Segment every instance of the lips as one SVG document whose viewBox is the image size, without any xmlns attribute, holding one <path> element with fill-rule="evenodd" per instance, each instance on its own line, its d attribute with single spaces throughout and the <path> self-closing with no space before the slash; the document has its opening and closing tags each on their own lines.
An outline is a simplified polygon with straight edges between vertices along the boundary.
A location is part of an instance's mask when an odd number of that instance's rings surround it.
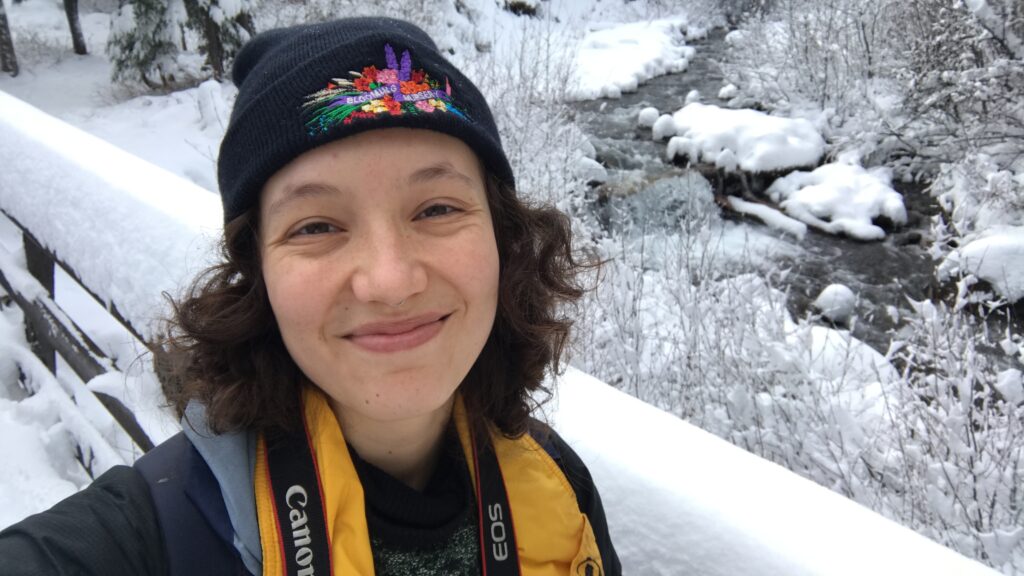
<svg viewBox="0 0 1024 576">
<path fill-rule="evenodd" d="M 376 322 L 364 324 L 358 327 L 343 337 L 357 346 L 371 352 L 382 353 L 397 352 L 415 348 L 433 339 L 441 330 L 449 314 L 439 313 L 431 313 L 396 321 Z"/>
</svg>

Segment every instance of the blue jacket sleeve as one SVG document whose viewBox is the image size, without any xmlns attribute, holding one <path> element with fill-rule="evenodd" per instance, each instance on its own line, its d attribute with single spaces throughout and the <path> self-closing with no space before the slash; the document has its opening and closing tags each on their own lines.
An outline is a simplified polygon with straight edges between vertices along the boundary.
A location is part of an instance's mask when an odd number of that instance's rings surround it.
<svg viewBox="0 0 1024 576">
<path fill-rule="evenodd" d="M 100 476 L 87 488 L 65 499 L 46 511 L 29 517 L 9 527 L 0 533 L 0 576 L 56 575 L 137 576 L 163 576 L 166 565 L 164 547 L 147 484 L 133 468 L 117 466 Z"/>
</svg>

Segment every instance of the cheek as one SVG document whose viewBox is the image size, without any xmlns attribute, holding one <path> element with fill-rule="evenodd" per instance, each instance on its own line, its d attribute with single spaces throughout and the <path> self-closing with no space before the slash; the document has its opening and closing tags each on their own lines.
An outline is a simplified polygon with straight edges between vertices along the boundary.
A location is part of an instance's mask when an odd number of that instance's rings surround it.
<svg viewBox="0 0 1024 576">
<path fill-rule="evenodd" d="M 469 263 L 467 270 L 467 281 L 472 287 L 473 292 L 482 303 L 493 312 L 496 308 L 499 288 L 499 255 L 493 235 L 488 239 L 480 242 L 468 259 Z"/>
<path fill-rule="evenodd" d="M 318 313 L 323 295 L 316 292 L 321 283 L 315 282 L 308 272 L 296 267 L 284 266 L 279 263 L 267 263 L 264 269 L 264 279 L 270 305 L 285 342 L 294 341 L 309 337 L 315 328 L 315 319 L 323 316 Z"/>
</svg>

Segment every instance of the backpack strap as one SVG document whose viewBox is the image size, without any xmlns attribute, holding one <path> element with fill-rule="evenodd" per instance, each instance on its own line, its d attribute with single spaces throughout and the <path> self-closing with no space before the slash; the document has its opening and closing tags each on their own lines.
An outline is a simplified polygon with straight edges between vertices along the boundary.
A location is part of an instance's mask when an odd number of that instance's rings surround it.
<svg viewBox="0 0 1024 576">
<path fill-rule="evenodd" d="M 605 576 L 621 576 L 622 571 L 619 559 L 609 536 L 606 517 L 601 499 L 587 467 L 571 447 L 549 426 L 536 420 L 531 420 L 528 425 L 528 433 L 545 451 L 552 458 L 568 481 L 575 494 L 579 510 L 587 516 L 592 526 L 597 544 L 601 553 Z"/>
<path fill-rule="evenodd" d="M 134 466 L 148 484 L 163 537 L 168 559 L 168 576 L 193 576 L 198 574 L 248 575 L 247 571 L 233 544 L 233 531 L 228 513 L 223 501 L 219 485 L 205 461 L 183 433 L 179 433 L 138 459 Z"/>
</svg>

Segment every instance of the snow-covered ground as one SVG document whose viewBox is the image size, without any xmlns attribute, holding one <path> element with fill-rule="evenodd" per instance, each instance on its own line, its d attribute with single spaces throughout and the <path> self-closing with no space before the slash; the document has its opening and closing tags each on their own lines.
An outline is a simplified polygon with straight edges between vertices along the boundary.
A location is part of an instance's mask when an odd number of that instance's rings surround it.
<svg viewBox="0 0 1024 576">
<path fill-rule="evenodd" d="M 235 93 L 231 85 L 212 82 L 168 95 L 127 98 L 108 86 L 109 65 L 101 53 L 107 25 L 102 14 L 82 15 L 93 56 L 77 57 L 64 48 L 57 59 L 46 54 L 66 36 L 59 4 L 45 0 L 28 0 L 7 10 L 18 35 L 34 29 L 43 48 L 19 78 L 0 77 L 0 89 L 168 171 L 163 172 L 0 95 L 0 154 L 21 159 L 0 179 L 0 206 L 12 210 L 80 273 L 90 289 L 117 307 L 142 332 L 150 336 L 164 304 L 160 291 L 175 293 L 207 257 L 220 217 L 218 200 L 213 193 L 216 149 Z M 550 407 L 550 418 L 588 461 L 602 490 L 616 542 L 629 574 L 824 574 L 987 573 L 982 568 L 847 501 L 573 370 L 560 380 L 558 400 Z M 165 414 L 151 406 L 158 393 L 151 372 L 130 359 L 132 345 L 113 329 L 100 343 L 115 360 L 116 372 L 84 385 L 64 370 L 55 379 L 33 361 L 21 335 L 19 313 L 7 307 L 0 322 L 0 457 L 9 456 L 20 464 L 0 472 L 0 527 L 79 489 L 87 480 L 70 451 L 74 444 L 98 445 L 96 470 L 137 456 L 100 412 L 78 409 L 66 396 L 86 387 L 114 394 L 142 414 L 143 425 L 154 439 L 174 431 Z M 845 418 L 842 439 L 857 444 L 880 426 L 885 385 L 896 376 L 890 361 L 843 331 L 793 323 L 760 278 L 742 277 L 704 282 L 765 316 L 751 340 L 721 346 L 773 358 L 769 369 L 810 375 L 822 394 L 834 398 L 829 408 Z M 651 21 L 635 1 L 624 5 L 637 13 L 616 14 L 609 1 L 541 4 L 584 38 L 572 72 L 556 79 L 573 85 L 572 74 L 594 95 L 632 89 L 647 78 L 683 67 L 694 52 L 682 46 L 684 33 L 697 34 L 684 17 Z M 709 141 L 725 138 L 709 161 L 741 166 L 742 158 L 771 170 L 781 157 L 796 158 L 790 165 L 813 166 L 824 150 L 817 130 L 775 119 L 750 121 L 748 127 L 783 126 L 781 132 L 747 133 L 748 120 L 718 121 L 732 131 L 715 137 L 698 118 L 671 121 L 671 134 L 694 139 L 687 146 L 701 151 Z M 641 302 L 653 305 L 632 321 L 659 320 L 642 330 L 667 337 L 709 319 L 694 308 L 689 325 L 678 325 L 680 301 Z M 750 399 L 738 394 L 730 398 L 730 418 L 759 418 L 774 411 L 772 390 Z M 81 325 L 108 326 L 70 286 L 62 291 L 59 277 L 57 299 Z M 734 208 L 756 214 L 799 236 L 807 229 L 803 223 L 734 198 Z M 515 18 L 484 1 L 468 2 L 474 11 L 492 10 L 501 26 L 517 26 Z M 748 251 L 745 233 L 734 226 L 725 238 L 737 251 Z M 16 386 L 17 366 L 28 367 L 32 397 Z M 9 228 L 4 241 L 15 261 L 20 250 Z M 656 363 L 666 349 L 651 347 L 641 361 Z M 478 29 L 467 36 L 471 43 L 489 39 Z M 657 266 L 670 266 L 672 255 L 665 252 Z M 509 49 L 497 40 L 492 48 L 497 54 Z M 15 191 L 36 190 L 29 201 Z M 449 43 L 466 40 L 454 31 Z M 78 97 L 68 97 L 67 86 L 72 84 Z M 649 294 L 672 294 L 663 286 Z"/>
</svg>

